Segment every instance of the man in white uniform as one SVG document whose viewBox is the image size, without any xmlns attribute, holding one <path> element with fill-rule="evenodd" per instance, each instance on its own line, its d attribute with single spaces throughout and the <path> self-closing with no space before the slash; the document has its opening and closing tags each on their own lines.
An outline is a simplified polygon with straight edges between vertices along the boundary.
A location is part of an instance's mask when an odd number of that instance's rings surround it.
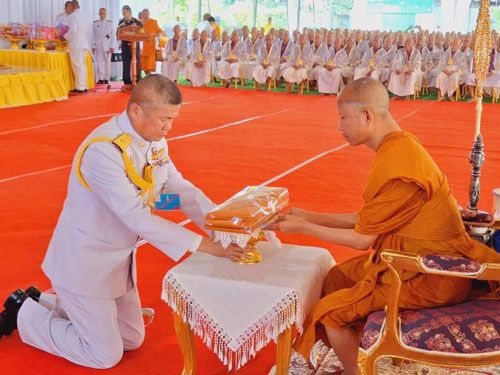
<svg viewBox="0 0 500 375">
<path fill-rule="evenodd" d="M 75 93 L 82 93 L 87 91 L 87 72 L 86 57 L 90 48 L 88 38 L 90 23 L 88 19 L 81 10 L 78 0 L 73 0 L 71 4 L 73 11 L 69 19 L 69 31 L 63 36 L 69 43 L 69 51 L 73 73 L 75 80 Z"/>
<path fill-rule="evenodd" d="M 69 17 L 71 14 L 73 10 L 72 5 L 72 1 L 66 1 L 65 4 L 65 9 L 63 13 L 58 14 L 56 18 L 55 25 L 57 27 L 64 26 L 68 27 L 69 25 Z"/>
<path fill-rule="evenodd" d="M 231 246 L 225 250 L 218 244 L 179 225 L 154 214 L 151 205 L 157 199 L 164 206 L 177 200 L 182 211 L 199 226 L 203 227 L 205 214 L 215 206 L 201 191 L 182 177 L 169 157 L 165 138 L 180 110 L 182 99 L 180 92 L 173 82 L 162 76 L 152 74 L 141 80 L 132 92 L 126 111 L 98 127 L 89 135 L 77 152 L 70 175 L 67 197 L 42 266 L 57 295 L 26 293 L 19 289 L 10 296 L 0 317 L 0 335 L 9 334 L 17 327 L 23 342 L 83 366 L 102 369 L 113 367 L 121 360 L 124 350 L 135 350 L 142 344 L 145 332 L 137 286 L 135 258 L 137 240 L 142 237 L 177 262 L 187 251 L 199 251 L 240 261 L 244 256 L 241 249 Z"/>
<path fill-rule="evenodd" d="M 97 72 L 98 84 L 108 84 L 110 77 L 110 71 L 111 55 L 114 51 L 114 47 L 116 43 L 116 39 L 115 32 L 113 32 L 113 24 L 111 20 L 107 20 L 107 11 L 104 7 L 99 10 L 99 20 L 95 20 L 93 23 L 92 38 L 92 51 L 94 55 L 97 67 Z"/>
</svg>

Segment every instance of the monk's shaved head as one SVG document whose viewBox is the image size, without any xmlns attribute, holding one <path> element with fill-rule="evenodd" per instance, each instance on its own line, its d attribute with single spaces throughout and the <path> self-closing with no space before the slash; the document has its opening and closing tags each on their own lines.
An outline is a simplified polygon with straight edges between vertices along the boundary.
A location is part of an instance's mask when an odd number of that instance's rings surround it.
<svg viewBox="0 0 500 375">
<path fill-rule="evenodd" d="M 338 105 L 353 105 L 362 108 L 368 108 L 381 115 L 385 115 L 389 113 L 389 98 L 388 91 L 380 81 L 369 78 L 362 78 L 353 81 L 346 85 L 339 95 L 337 101 Z"/>
<path fill-rule="evenodd" d="M 402 131 L 393 119 L 390 113 L 389 106 L 389 97 L 386 88 L 378 81 L 368 78 L 362 78 L 349 83 L 340 93 L 337 100 L 338 110 L 340 118 L 339 125 L 339 129 L 349 144 L 355 146 L 363 144 L 375 150 L 385 137 L 392 132 Z"/>
<path fill-rule="evenodd" d="M 148 103 L 152 105 L 156 104 L 161 105 L 167 104 L 174 105 L 178 105 L 182 103 L 182 96 L 180 91 L 174 83 L 164 76 L 157 74 L 150 74 L 139 81 L 132 92 L 128 103 L 128 107 L 134 103 L 139 103 L 143 104 Z"/>
</svg>

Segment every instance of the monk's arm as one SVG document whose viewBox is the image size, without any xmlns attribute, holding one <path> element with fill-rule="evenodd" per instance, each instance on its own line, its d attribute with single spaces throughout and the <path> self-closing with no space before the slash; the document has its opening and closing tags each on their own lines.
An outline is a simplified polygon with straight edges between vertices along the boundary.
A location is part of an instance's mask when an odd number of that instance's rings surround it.
<svg viewBox="0 0 500 375">
<path fill-rule="evenodd" d="M 321 226 L 330 228 L 334 228 L 353 229 L 358 219 L 358 213 L 340 214 L 334 214 L 306 211 L 302 217 L 307 221 L 314 224 Z"/>
<path fill-rule="evenodd" d="M 368 235 L 359 233 L 352 229 L 330 228 L 309 222 L 307 222 L 302 225 L 302 233 L 308 235 L 318 238 L 325 241 L 342 245 L 361 250 L 366 250 L 371 247 L 378 237 L 378 235 Z"/>
</svg>

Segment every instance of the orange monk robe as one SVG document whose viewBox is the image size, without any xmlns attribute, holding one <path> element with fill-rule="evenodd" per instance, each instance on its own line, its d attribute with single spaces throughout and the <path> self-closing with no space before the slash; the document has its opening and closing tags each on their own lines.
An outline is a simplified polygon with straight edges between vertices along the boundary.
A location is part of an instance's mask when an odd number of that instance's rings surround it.
<svg viewBox="0 0 500 375">
<path fill-rule="evenodd" d="M 221 28 L 216 22 L 213 27 L 213 29 L 214 29 L 218 39 L 222 38 L 221 37 L 221 32 L 222 34 Z"/>
<path fill-rule="evenodd" d="M 152 37 L 150 41 L 143 42 L 143 47 L 141 51 L 141 69 L 147 72 L 156 70 L 155 47 L 155 37 Z M 161 29 L 158 24 L 156 20 L 152 19 L 148 19 L 148 20 L 144 22 L 144 29 L 145 33 L 152 35 L 156 35 L 161 33 Z"/>
<path fill-rule="evenodd" d="M 500 263 L 500 256 L 487 246 L 470 239 L 466 232 L 446 178 L 418 140 L 408 132 L 396 132 L 386 137 L 376 152 L 363 196 L 364 204 L 359 212 L 355 230 L 362 234 L 378 236 L 371 253 L 357 257 L 334 267 L 325 278 L 322 298 L 306 321 L 303 334 L 295 343 L 295 347 L 306 359 L 316 339 L 315 334 L 316 323 L 320 323 L 335 328 L 345 327 L 366 317 L 372 312 L 384 309 L 392 295 L 391 275 L 389 270 L 380 260 L 380 252 L 387 249 L 420 254 L 439 254 L 465 257 L 483 262 Z M 457 278 L 407 272 L 405 276 L 400 298 L 400 308 L 429 308 L 462 302 L 469 295 L 471 287 L 470 280 Z"/>
</svg>

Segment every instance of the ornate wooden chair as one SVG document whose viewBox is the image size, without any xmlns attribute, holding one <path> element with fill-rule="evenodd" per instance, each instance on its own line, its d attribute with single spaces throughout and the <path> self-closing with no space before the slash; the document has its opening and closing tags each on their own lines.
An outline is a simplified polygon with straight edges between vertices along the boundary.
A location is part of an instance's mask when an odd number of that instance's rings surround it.
<svg viewBox="0 0 500 375">
<path fill-rule="evenodd" d="M 383 261 L 387 263 L 394 278 L 395 293 L 384 311 L 373 312 L 368 318 L 362 334 L 359 361 L 362 373 L 368 375 L 374 374 L 376 360 L 382 357 L 390 357 L 394 359 L 406 359 L 431 365 L 450 367 L 481 367 L 500 364 L 500 299 L 474 299 L 452 306 L 429 309 L 409 310 L 399 310 L 398 304 L 402 281 L 402 274 L 404 270 L 481 280 L 500 281 L 500 264 L 482 264 L 468 259 L 437 255 L 421 256 L 393 251 L 384 251 L 381 255 Z"/>
</svg>

